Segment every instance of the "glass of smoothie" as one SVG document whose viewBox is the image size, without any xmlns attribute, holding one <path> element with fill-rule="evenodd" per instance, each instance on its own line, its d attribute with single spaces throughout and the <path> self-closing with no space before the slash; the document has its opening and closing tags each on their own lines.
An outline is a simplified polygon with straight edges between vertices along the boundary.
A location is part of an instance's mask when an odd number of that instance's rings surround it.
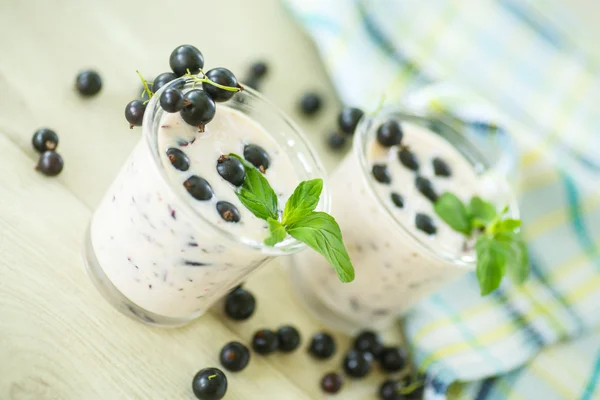
<svg viewBox="0 0 600 400">
<path fill-rule="evenodd" d="M 193 80 L 180 78 L 158 90 L 147 105 L 142 126 L 142 136 L 93 215 L 85 238 L 84 258 L 88 273 L 95 285 L 106 299 L 121 312 L 143 323 L 159 326 L 181 326 L 200 316 L 214 303 L 258 268 L 275 257 L 294 253 L 304 248 L 304 244 L 290 237 L 272 248 L 262 243 L 269 233 L 266 221 L 257 218 L 240 202 L 235 193 L 240 171 L 223 156 L 234 153 L 254 163 L 260 161 L 261 168 L 277 195 L 281 209 L 298 184 L 304 180 L 323 177 L 324 171 L 320 161 L 295 124 L 260 95 L 249 89 L 236 93 L 227 103 L 218 103 L 214 119 L 204 127 L 204 132 L 186 123 L 178 113 L 167 113 L 160 106 L 160 94 L 169 87 L 183 87 L 184 92 L 195 86 Z M 330 206 L 326 184 L 317 209 L 327 212 Z"/>
<path fill-rule="evenodd" d="M 292 259 L 291 274 L 294 286 L 300 298 L 317 317 L 335 329 L 352 332 L 364 327 L 384 328 L 412 305 L 468 271 L 474 271 L 476 262 L 474 242 L 452 229 L 435 214 L 433 204 L 442 193 L 451 192 L 467 203 L 476 194 L 501 208 L 509 204 L 512 217 L 518 218 L 517 209 L 506 179 L 512 163 L 498 151 L 489 151 L 489 137 L 481 137 L 476 140 L 468 139 L 451 123 L 441 118 L 407 113 L 396 109 L 383 109 L 375 115 L 363 117 L 356 129 L 353 148 L 329 178 L 332 201 L 332 214 L 338 221 L 344 235 L 344 242 L 355 267 L 356 275 L 354 282 L 342 284 L 313 251 L 296 254 Z M 388 134 L 399 131 L 402 139 L 400 144 L 385 143 Z M 495 141 L 506 141 L 507 137 L 499 133 Z"/>
</svg>

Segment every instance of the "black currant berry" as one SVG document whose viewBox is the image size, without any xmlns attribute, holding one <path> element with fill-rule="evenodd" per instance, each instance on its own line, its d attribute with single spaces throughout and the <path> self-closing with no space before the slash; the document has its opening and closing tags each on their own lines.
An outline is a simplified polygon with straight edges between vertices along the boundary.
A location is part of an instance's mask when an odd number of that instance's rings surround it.
<svg viewBox="0 0 600 400">
<path fill-rule="evenodd" d="M 198 176 L 193 175 L 184 182 L 183 185 L 190 194 L 193 197 L 197 200 L 204 201 L 209 200 L 213 197 L 213 192 L 212 188 L 208 182 L 204 179 Z"/>
<path fill-rule="evenodd" d="M 198 74 L 204 65 L 204 61 L 202 53 L 195 47 L 190 45 L 181 45 L 174 49 L 170 56 L 169 63 L 171 68 L 176 75 L 181 76 L 185 74 L 189 71 L 192 74 Z"/>
<path fill-rule="evenodd" d="M 153 92 L 154 93 L 158 92 L 159 89 L 166 84 L 176 79 L 177 77 L 174 73 L 170 72 L 164 72 L 166 73 L 162 73 L 155 78 L 153 84 L 151 88 Z"/>
<path fill-rule="evenodd" d="M 437 229 L 432 219 L 427 214 L 417 213 L 415 219 L 415 224 L 418 229 L 430 235 L 436 234 Z"/>
<path fill-rule="evenodd" d="M 59 140 L 58 136 L 53 130 L 46 128 L 42 128 L 37 130 L 34 134 L 32 138 L 32 144 L 35 149 L 40 153 L 50 150 L 56 150 Z"/>
<path fill-rule="evenodd" d="M 306 93 L 301 97 L 299 105 L 300 106 L 300 110 L 303 114 L 307 116 L 311 116 L 317 113 L 320 109 L 322 104 L 322 100 L 321 96 L 315 93 L 310 92 Z"/>
<path fill-rule="evenodd" d="M 226 315 L 232 319 L 239 321 L 248 319 L 254 312 L 256 307 L 256 301 L 254 295 L 250 292 L 242 287 L 239 287 L 229 292 L 226 298 L 224 307 Z"/>
<path fill-rule="evenodd" d="M 401 149 L 398 153 L 398 157 L 401 163 L 407 168 L 414 171 L 418 171 L 419 167 L 419 163 L 417 158 L 415 154 L 409 150 L 407 149 Z"/>
<path fill-rule="evenodd" d="M 243 184 L 245 177 L 245 169 L 242 163 L 239 159 L 225 155 L 222 155 L 217 162 L 217 171 L 219 175 L 232 184 L 236 186 L 240 186 Z"/>
<path fill-rule="evenodd" d="M 166 153 L 169 160 L 173 166 L 177 169 L 181 171 L 187 171 L 190 166 L 190 162 L 188 156 L 181 150 L 177 148 L 169 148 Z"/>
<path fill-rule="evenodd" d="M 314 335 L 309 346 L 309 353 L 316 358 L 321 359 L 326 359 L 331 357 L 335 353 L 336 349 L 336 344 L 334 339 L 329 333 L 321 332 Z"/>
<path fill-rule="evenodd" d="M 378 128 L 377 133 L 377 139 L 380 144 L 385 147 L 391 147 L 395 145 L 399 145 L 401 143 L 403 136 L 403 132 L 401 127 L 399 123 L 395 120 L 391 120 L 384 123 Z"/>
<path fill-rule="evenodd" d="M 388 168 L 387 165 L 381 164 L 375 164 L 372 168 L 372 173 L 375 179 L 376 180 L 381 183 L 386 184 L 390 184 L 391 182 L 391 176 Z"/>
<path fill-rule="evenodd" d="M 357 108 L 347 107 L 342 110 L 338 116 L 338 127 L 340 132 L 344 133 L 348 135 L 353 135 L 359 121 L 365 113 Z"/>
<path fill-rule="evenodd" d="M 222 349 L 220 353 L 220 361 L 222 366 L 229 371 L 236 372 L 243 370 L 248 364 L 250 359 L 250 354 L 249 350 L 246 346 L 239 342 L 233 341 L 234 342 L 227 343 Z"/>
<path fill-rule="evenodd" d="M 225 396 L 228 385 L 227 379 L 224 373 L 220 370 L 216 368 L 206 368 L 199 371 L 194 377 L 192 383 L 192 389 L 196 397 L 200 400 L 220 400 Z"/>
<path fill-rule="evenodd" d="M 301 341 L 301 337 L 299 332 L 294 326 L 286 325 L 279 328 L 277 332 L 279 345 L 279 350 L 285 352 L 291 352 L 295 350 L 299 347 Z"/>
<path fill-rule="evenodd" d="M 220 67 L 218 68 L 213 68 L 206 73 L 206 77 L 212 81 L 220 85 L 234 88 L 238 88 L 238 81 L 234 74 L 230 70 Z M 204 81 L 202 85 L 205 92 L 216 102 L 223 102 L 232 98 L 236 92 L 219 88 Z"/>
<path fill-rule="evenodd" d="M 57 152 L 53 151 L 44 151 L 40 156 L 36 169 L 46 176 L 56 176 L 62 171 L 64 164 L 62 157 Z"/>
<path fill-rule="evenodd" d="M 452 175 L 451 170 L 449 166 L 445 161 L 440 158 L 436 157 L 433 161 L 434 172 L 436 176 L 446 177 L 450 177 Z"/>
<path fill-rule="evenodd" d="M 218 212 L 224 220 L 228 222 L 232 222 L 236 223 L 240 221 L 240 213 L 236 206 L 226 201 L 218 201 L 216 207 Z"/>
<path fill-rule="evenodd" d="M 183 93 L 179 90 L 174 88 L 168 88 L 160 95 L 160 104 L 163 109 L 167 112 L 172 113 L 178 112 L 182 110 L 184 105 L 184 97 Z"/>
<path fill-rule="evenodd" d="M 214 101 L 205 91 L 195 89 L 186 93 L 184 97 L 184 106 L 180 113 L 185 122 L 193 126 L 197 126 L 202 133 L 204 130 L 204 126 L 213 119 L 216 112 L 216 105 Z"/>
<path fill-rule="evenodd" d="M 276 333 L 269 329 L 261 329 L 254 334 L 252 341 L 252 347 L 255 352 L 262 355 L 266 355 L 274 352 L 278 347 L 278 337 Z"/>
<path fill-rule="evenodd" d="M 142 124 L 146 106 L 141 100 L 133 100 L 127 104 L 125 111 L 125 116 L 126 120 L 130 123 L 130 128 L 133 128 L 135 126 L 141 126 Z"/>
<path fill-rule="evenodd" d="M 245 146 L 244 151 L 244 158 L 256 167 L 262 172 L 269 168 L 270 162 L 269 156 L 267 152 L 261 147 L 257 145 L 250 144 Z"/>
<path fill-rule="evenodd" d="M 79 73 L 76 78 L 76 87 L 80 94 L 86 97 L 93 96 L 100 92 L 102 85 L 102 80 L 100 76 L 96 71 L 91 70 L 87 70 Z"/>
</svg>

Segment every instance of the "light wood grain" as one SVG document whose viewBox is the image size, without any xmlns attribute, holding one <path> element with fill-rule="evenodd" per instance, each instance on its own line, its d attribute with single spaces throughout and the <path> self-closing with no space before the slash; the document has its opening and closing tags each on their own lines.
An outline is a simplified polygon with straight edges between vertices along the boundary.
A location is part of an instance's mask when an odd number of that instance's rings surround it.
<svg viewBox="0 0 600 400">
<path fill-rule="evenodd" d="M 257 313 L 249 322 L 237 323 L 226 320 L 218 307 L 190 326 L 174 330 L 150 328 L 129 320 L 115 311 L 103 300 L 87 278 L 80 256 L 84 232 L 92 211 L 141 133 L 129 130 L 123 116 L 124 105 L 135 96 L 140 85 L 134 71 L 139 68 L 148 78 L 168 69 L 167 57 L 174 45 L 191 42 L 203 50 L 207 67 L 226 65 L 241 76 L 249 62 L 259 57 L 269 61 L 271 70 L 263 92 L 300 123 L 330 169 L 340 158 L 325 151 L 324 133 L 333 123 L 339 106 L 312 45 L 275 0 L 180 1 L 176 2 L 44 0 L 36 1 L 0 1 L 0 269 L 0 400 L 192 399 L 191 378 L 198 369 L 218 364 L 218 353 L 223 344 L 233 339 L 247 343 L 256 329 L 290 323 L 300 327 L 305 340 L 322 327 L 310 317 L 294 297 L 284 270 L 276 263 L 263 268 L 248 283 L 260 301 Z M 318 380 L 326 371 L 339 369 L 342 351 L 330 362 L 316 363 L 302 350 L 292 355 L 254 356 L 247 370 L 229 375 L 228 399 L 323 399 Z M 30 143 L 33 131 L 42 126 L 54 128 L 60 136 L 59 150 L 65 160 L 65 170 L 58 178 L 48 179 L 32 170 L 36 157 Z M 106 83 L 99 97 L 83 100 L 72 90 L 76 71 L 91 66 L 100 71 Z M 312 121 L 303 120 L 296 109 L 299 96 L 309 88 L 325 95 L 325 111 Z M 376 384 L 383 378 L 375 374 L 365 381 L 348 383 L 340 399 L 375 399 Z M 340 350 L 346 346 L 349 339 L 338 335 Z"/>
</svg>

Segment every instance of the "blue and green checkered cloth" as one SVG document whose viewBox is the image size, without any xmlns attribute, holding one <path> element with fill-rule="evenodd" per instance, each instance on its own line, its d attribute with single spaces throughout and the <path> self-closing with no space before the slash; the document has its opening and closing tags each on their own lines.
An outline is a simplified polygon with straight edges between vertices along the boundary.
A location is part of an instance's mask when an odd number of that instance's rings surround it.
<svg viewBox="0 0 600 400">
<path fill-rule="evenodd" d="M 417 305 L 408 315 L 404 325 L 418 364 L 428 370 L 427 398 L 494 399 L 600 399 L 600 108 L 600 76 L 596 54 L 587 53 L 574 34 L 580 27 L 557 0 L 491 0 L 487 1 L 445 0 L 285 0 L 286 6 L 313 38 L 344 104 L 373 109 L 385 91 L 387 105 L 398 104 L 452 115 L 465 123 L 465 134 L 477 135 L 502 128 L 516 142 L 519 177 L 516 182 L 532 264 L 529 282 L 519 289 L 506 281 L 496 293 L 481 299 L 475 275 L 469 275 Z"/>
</svg>

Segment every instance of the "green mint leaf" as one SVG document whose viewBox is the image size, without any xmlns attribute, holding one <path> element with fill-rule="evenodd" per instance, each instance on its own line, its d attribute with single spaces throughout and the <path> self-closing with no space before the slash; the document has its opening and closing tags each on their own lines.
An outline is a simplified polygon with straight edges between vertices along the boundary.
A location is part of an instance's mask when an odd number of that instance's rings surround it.
<svg viewBox="0 0 600 400">
<path fill-rule="evenodd" d="M 502 248 L 507 258 L 507 267 L 508 273 L 514 283 L 521 284 L 528 278 L 530 268 L 528 256 L 528 250 L 524 241 L 519 234 L 512 232 L 500 232 L 494 235 L 494 239 Z"/>
<path fill-rule="evenodd" d="M 507 261 L 507 256 L 504 248 L 493 238 L 486 236 L 480 236 L 476 243 L 477 262 L 476 271 L 476 275 L 479 282 L 481 295 L 484 296 L 492 292 L 498 288 L 505 273 Z"/>
<path fill-rule="evenodd" d="M 437 215 L 456 231 L 463 233 L 466 235 L 470 235 L 472 229 L 471 224 L 467 210 L 464 204 L 458 197 L 453 194 L 446 192 L 435 202 L 434 209 Z"/>
<path fill-rule="evenodd" d="M 349 282 L 353 281 L 355 275 L 353 266 L 343 242 L 340 227 L 332 216 L 323 212 L 313 212 L 286 227 L 287 232 L 296 239 L 306 244 L 324 256 L 326 259 L 335 269 L 339 279 L 343 282 Z"/>
<path fill-rule="evenodd" d="M 270 236 L 265 239 L 264 243 L 269 246 L 273 246 L 278 243 L 284 240 L 287 235 L 285 228 L 280 222 L 272 218 L 268 218 L 267 220 L 270 233 Z"/>
<path fill-rule="evenodd" d="M 297 186 L 292 195 L 287 201 L 283 215 L 283 224 L 286 225 L 292 224 L 305 216 L 310 214 L 317 207 L 323 186 L 323 179 L 313 179 L 315 180 L 303 181 Z"/>
<path fill-rule="evenodd" d="M 499 222 L 496 228 L 497 232 L 513 232 L 513 231 L 521 226 L 521 220 L 510 219 L 506 219 Z"/>
<path fill-rule="evenodd" d="M 497 215 L 496 210 L 493 204 L 485 201 L 479 197 L 475 195 L 471 200 L 468 207 L 468 212 L 470 217 L 474 222 L 477 221 L 477 226 L 481 226 L 483 227 L 490 223 Z"/>
<path fill-rule="evenodd" d="M 278 200 L 276 194 L 263 174 L 259 171 L 251 164 L 236 154 L 231 154 L 228 156 L 234 157 L 241 161 L 245 168 L 246 176 L 243 184 L 236 194 L 244 206 L 250 210 L 257 217 L 265 220 L 269 218 L 278 220 Z"/>
</svg>

